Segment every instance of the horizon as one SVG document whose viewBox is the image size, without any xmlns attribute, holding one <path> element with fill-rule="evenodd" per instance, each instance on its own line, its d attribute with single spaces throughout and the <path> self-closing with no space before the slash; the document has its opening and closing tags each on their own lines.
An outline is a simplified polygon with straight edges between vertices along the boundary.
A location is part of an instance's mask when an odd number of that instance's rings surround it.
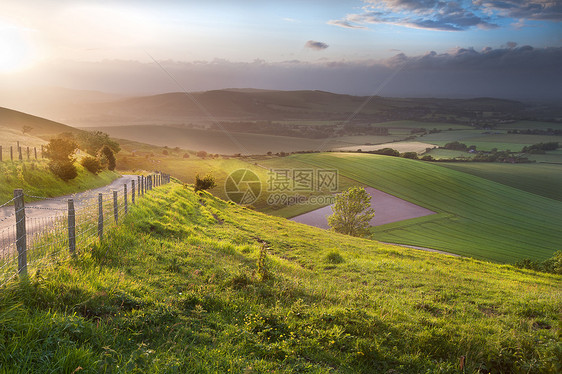
<svg viewBox="0 0 562 374">
<path fill-rule="evenodd" d="M 0 78 L 4 91 L 19 89 L 31 91 L 40 87 L 54 86 L 82 90 L 91 90 L 124 95 L 147 95 L 178 91 L 193 92 L 246 87 L 275 90 L 317 90 L 358 96 L 467 98 L 486 97 L 531 101 L 562 100 L 562 65 L 562 6 L 534 0 L 528 2 L 468 1 L 455 2 L 386 0 L 378 3 L 370 0 L 330 1 L 319 5 L 313 1 L 263 2 L 258 5 L 250 1 L 237 2 L 219 1 L 211 5 L 192 1 L 95 2 L 90 0 L 78 3 L 63 1 L 54 4 L 33 0 L 4 4 L 0 22 L 0 45 L 6 53 L 0 56 Z"/>
</svg>

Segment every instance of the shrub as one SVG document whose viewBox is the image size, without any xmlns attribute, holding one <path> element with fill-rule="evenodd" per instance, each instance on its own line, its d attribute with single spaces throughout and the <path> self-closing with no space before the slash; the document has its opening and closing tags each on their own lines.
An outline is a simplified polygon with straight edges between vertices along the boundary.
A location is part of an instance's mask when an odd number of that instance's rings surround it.
<svg viewBox="0 0 562 374">
<path fill-rule="evenodd" d="M 216 186 L 215 178 L 214 177 L 210 175 L 206 175 L 206 176 L 202 178 L 201 179 L 197 173 L 196 178 L 194 191 L 197 192 L 201 190 L 206 190 L 212 188 Z"/>
<path fill-rule="evenodd" d="M 325 258 L 328 263 L 333 264 L 339 264 L 345 262 L 344 258 L 336 251 L 331 251 L 331 252 L 327 254 Z"/>
<path fill-rule="evenodd" d="M 168 150 L 164 149 L 162 153 L 164 155 L 169 155 L 169 154 Z"/>
<path fill-rule="evenodd" d="M 90 172 L 96 175 L 100 172 L 101 172 L 103 168 L 100 161 L 96 158 L 89 156 L 85 156 L 87 157 L 82 158 L 81 163 L 82 166 Z"/>
<path fill-rule="evenodd" d="M 205 151 L 198 151 L 196 154 L 197 157 L 202 158 L 208 157 L 207 156 L 207 152 Z"/>
<path fill-rule="evenodd" d="M 400 156 L 400 152 L 394 149 L 390 148 L 385 148 L 377 150 L 370 152 L 375 154 L 386 155 L 395 157 L 399 157 Z"/>
<path fill-rule="evenodd" d="M 77 177 L 78 174 L 75 166 L 71 161 L 51 160 L 48 165 L 51 172 L 63 180 L 68 181 Z"/>
<path fill-rule="evenodd" d="M 424 155 L 421 159 L 421 160 L 426 161 L 432 161 L 435 159 L 430 155 Z"/>
<path fill-rule="evenodd" d="M 187 153 L 184 153 L 183 158 L 188 158 L 191 156 Z"/>
</svg>

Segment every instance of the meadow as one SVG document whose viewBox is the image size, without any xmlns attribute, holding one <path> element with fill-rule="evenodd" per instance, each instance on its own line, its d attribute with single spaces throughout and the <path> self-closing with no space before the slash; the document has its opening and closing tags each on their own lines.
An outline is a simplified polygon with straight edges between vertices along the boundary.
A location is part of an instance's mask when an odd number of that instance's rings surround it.
<svg viewBox="0 0 562 374">
<path fill-rule="evenodd" d="M 54 260 L 52 266 L 4 287 L 0 293 L 0 365 L 5 372 L 118 373 L 133 372 L 180 373 L 458 373 L 460 362 L 464 360 L 463 372 L 556 373 L 562 369 L 560 313 L 562 278 L 466 258 L 458 258 L 381 244 L 374 241 L 344 236 L 275 218 L 227 203 L 207 193 L 195 194 L 190 186 L 172 183 L 147 193 L 131 210 L 121 226 L 108 232 L 105 240 L 66 260 Z"/>
<path fill-rule="evenodd" d="M 296 155 L 285 158 L 285 164 L 289 166 L 292 160 L 315 167 L 338 169 L 341 175 L 361 183 L 378 189 L 438 213 L 434 215 L 381 226 L 372 229 L 374 239 L 388 242 L 415 245 L 432 248 L 467 256 L 494 261 L 511 263 L 527 258 L 542 260 L 551 257 L 554 252 L 560 249 L 562 218 L 562 202 L 444 167 L 437 164 L 392 157 L 364 154 L 347 154 L 325 153 Z"/>
</svg>

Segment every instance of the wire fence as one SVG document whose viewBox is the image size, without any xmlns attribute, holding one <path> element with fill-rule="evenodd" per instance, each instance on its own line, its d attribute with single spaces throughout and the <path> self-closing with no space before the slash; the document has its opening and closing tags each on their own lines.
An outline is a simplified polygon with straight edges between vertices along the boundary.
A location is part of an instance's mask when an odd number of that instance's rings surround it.
<svg viewBox="0 0 562 374">
<path fill-rule="evenodd" d="M 18 275 L 25 275 L 32 270 L 38 270 L 60 259 L 75 255 L 97 241 L 103 240 L 104 231 L 119 224 L 127 214 L 131 206 L 144 196 L 147 191 L 170 182 L 170 175 L 158 173 L 133 178 L 120 189 L 105 193 L 84 193 L 69 199 L 41 197 L 27 194 L 21 189 L 14 190 L 14 198 L 0 205 L 0 287 Z M 40 200 L 26 205 L 25 196 Z"/>
<path fill-rule="evenodd" d="M 39 149 L 35 146 L 20 145 L 18 140 L 15 145 L 0 145 L 0 162 L 7 161 L 27 161 L 43 159 L 44 157 L 44 147 L 42 144 Z"/>
</svg>

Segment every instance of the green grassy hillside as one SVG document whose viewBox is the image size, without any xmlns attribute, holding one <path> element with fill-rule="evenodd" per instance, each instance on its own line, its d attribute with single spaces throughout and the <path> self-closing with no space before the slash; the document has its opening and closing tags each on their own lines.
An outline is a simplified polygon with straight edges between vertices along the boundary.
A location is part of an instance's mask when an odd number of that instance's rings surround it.
<svg viewBox="0 0 562 374">
<path fill-rule="evenodd" d="M 23 162 L 6 162 L 0 163 L 0 203 L 13 199 L 13 190 L 21 188 L 27 193 L 32 195 L 44 197 L 51 197 L 58 196 L 80 192 L 90 189 L 104 186 L 118 178 L 118 174 L 111 171 L 105 170 L 97 175 L 93 175 L 76 162 L 78 176 L 74 179 L 66 182 L 57 177 L 49 171 L 47 161 L 27 161 Z"/>
<path fill-rule="evenodd" d="M 336 168 L 341 175 L 381 190 L 434 211 L 439 214 L 377 227 L 372 230 L 376 240 L 429 247 L 468 256 L 502 262 L 514 262 L 524 258 L 545 259 L 551 257 L 554 252 L 560 249 L 562 238 L 562 202 L 537 195 L 468 174 L 442 167 L 437 164 L 391 157 L 363 154 L 304 154 L 285 158 L 288 168 L 291 160 L 321 168 Z"/>
<path fill-rule="evenodd" d="M 379 244 L 373 241 L 342 236 L 234 206 L 204 193 L 198 196 L 190 188 L 173 183 L 150 192 L 131 211 L 120 228 L 107 233 L 106 241 L 86 249 L 80 256 L 63 261 L 30 276 L 29 282 L 12 283 L 0 291 L 0 365 L 3 372 L 120 373 L 423 373 L 458 373 L 460 358 L 465 357 L 464 372 L 555 373 L 562 369 L 561 321 L 562 279 L 558 276 L 535 273 L 500 265 Z M 265 260 L 259 261 L 263 242 L 268 250 Z"/>
</svg>

